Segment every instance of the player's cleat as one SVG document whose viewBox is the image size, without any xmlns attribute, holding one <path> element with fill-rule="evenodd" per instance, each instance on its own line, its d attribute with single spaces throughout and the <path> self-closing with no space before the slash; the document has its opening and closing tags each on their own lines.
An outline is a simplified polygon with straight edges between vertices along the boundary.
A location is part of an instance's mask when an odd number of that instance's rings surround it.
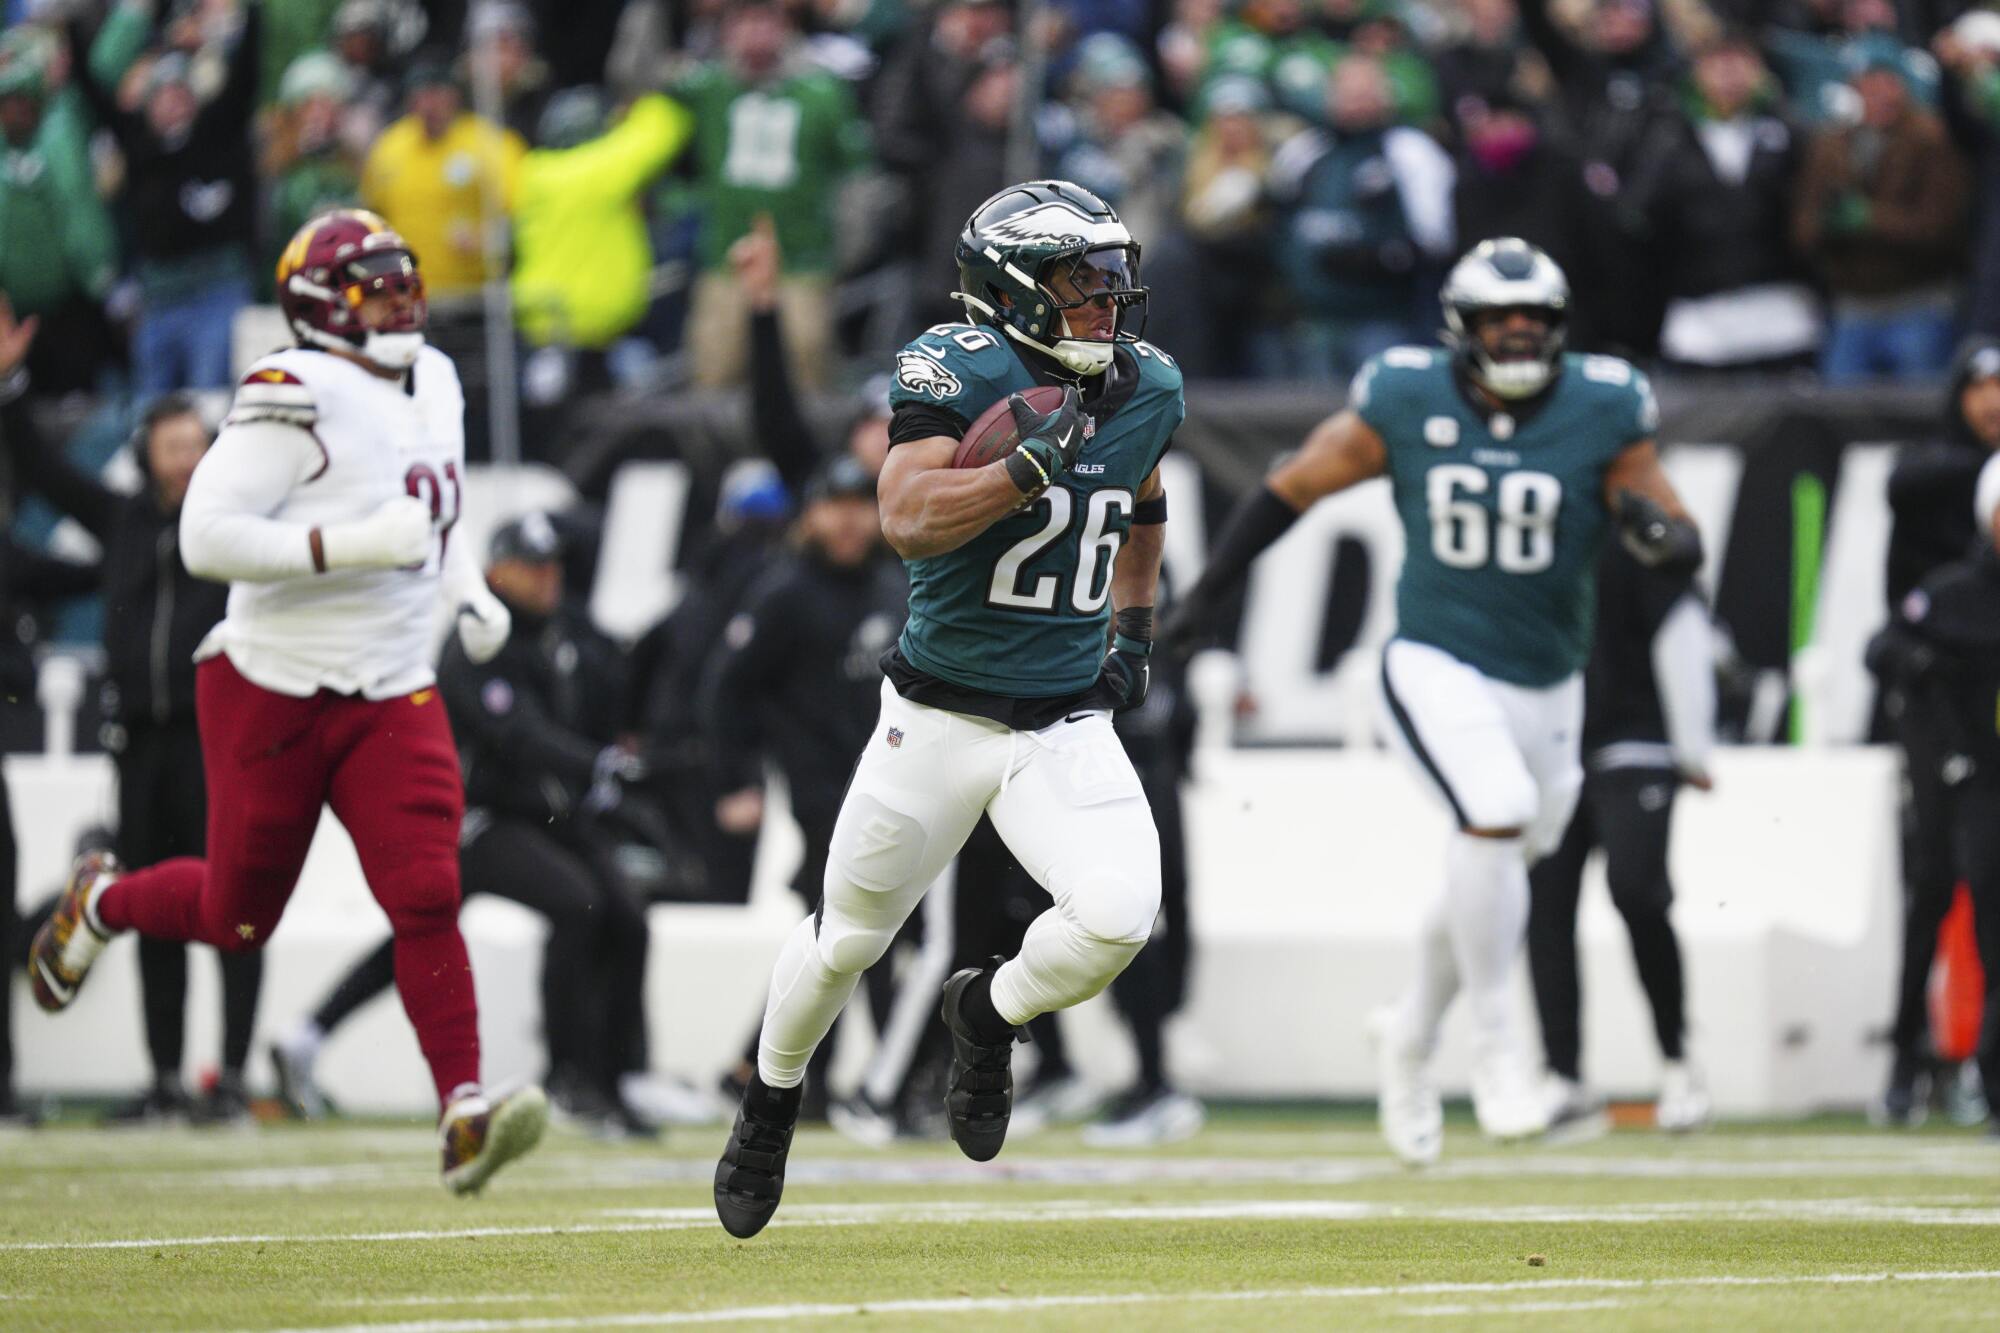
<svg viewBox="0 0 2000 1333">
<path fill-rule="evenodd" d="M 296 1035 L 272 1043 L 269 1052 L 281 1099 L 295 1116 L 309 1121 L 324 1118 L 328 1113 L 328 1104 L 314 1077 L 318 1041 L 303 1040 Z"/>
<path fill-rule="evenodd" d="M 115 857 L 107 851 L 92 851 L 76 858 L 69 879 L 50 916 L 32 940 L 28 967 L 33 993 L 38 1005 L 47 1012 L 61 1011 L 73 1001 L 88 972 L 108 940 L 108 934 L 99 930 L 90 907 L 97 896 L 116 879 L 121 870 Z"/>
<path fill-rule="evenodd" d="M 1545 1137 L 1553 1144 L 1572 1144 L 1584 1142 L 1603 1136 L 1611 1127 L 1610 1116 L 1602 1098 L 1579 1082 L 1550 1072 L 1544 1084 L 1548 1127 Z"/>
<path fill-rule="evenodd" d="M 1380 1010 L 1370 1017 L 1368 1031 L 1376 1050 L 1378 1083 L 1378 1116 L 1381 1133 L 1399 1159 L 1414 1168 L 1434 1164 L 1442 1153 L 1443 1117 L 1441 1098 L 1431 1077 L 1428 1059 L 1402 1039 L 1393 1010 Z"/>
<path fill-rule="evenodd" d="M 1536 1080 L 1530 1074 L 1526 1062 L 1510 1044 L 1497 1044 L 1475 1060 L 1470 1079 L 1473 1107 L 1481 1132 L 1502 1143 L 1534 1138 L 1548 1131 L 1551 1113 Z"/>
<path fill-rule="evenodd" d="M 962 996 L 974 980 L 991 970 L 971 968 L 961 970 L 948 979 L 943 990 L 942 1017 L 952 1039 L 953 1056 L 950 1082 L 945 1101 L 950 1135 L 967 1157 L 980 1162 L 992 1160 L 1004 1145 L 1012 1113 L 1013 1089 L 1011 1058 L 1015 1035 L 1011 1033 L 999 1043 L 985 1043 L 974 1033 L 961 1013 Z"/>
<path fill-rule="evenodd" d="M 751 1076 L 714 1178 L 714 1197 L 718 1216 L 726 1231 L 742 1240 L 758 1234 L 774 1215 L 782 1196 L 786 1163 L 802 1100 L 802 1088 L 771 1088 L 758 1075 Z"/>
<path fill-rule="evenodd" d="M 1656 1127 L 1668 1132 L 1683 1133 L 1704 1127 L 1712 1117 L 1712 1104 L 1699 1071 L 1687 1061 L 1669 1061 L 1663 1066 L 1661 1092 L 1655 1108 Z"/>
<path fill-rule="evenodd" d="M 493 1100 L 477 1091 L 454 1098 L 441 1117 L 440 1130 L 443 1184 L 452 1192 L 463 1196 L 478 1192 L 501 1167 L 531 1151 L 542 1138 L 550 1116 L 547 1097 L 539 1086 L 529 1085 Z"/>
<path fill-rule="evenodd" d="M 1205 1123 L 1205 1111 L 1199 1100 L 1168 1087 L 1133 1089 L 1114 1100 L 1103 1119 L 1084 1127 L 1080 1136 L 1086 1145 L 1099 1148 L 1138 1148 L 1182 1141 L 1197 1135 Z"/>
</svg>

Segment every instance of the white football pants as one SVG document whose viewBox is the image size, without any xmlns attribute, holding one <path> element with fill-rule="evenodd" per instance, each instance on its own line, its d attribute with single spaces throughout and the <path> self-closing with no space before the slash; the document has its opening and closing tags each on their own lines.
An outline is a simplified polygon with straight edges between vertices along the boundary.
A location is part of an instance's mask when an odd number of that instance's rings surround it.
<svg viewBox="0 0 2000 1333">
<path fill-rule="evenodd" d="M 785 944 L 775 968 L 759 1046 L 759 1074 L 769 1087 L 796 1086 L 809 1059 L 847 1001 L 858 977 L 886 951 L 905 919 L 962 845 L 983 811 L 1023 866 L 1051 894 L 1054 904 L 1030 925 L 1019 954 L 1002 965 L 992 981 L 991 1000 L 1002 1018 L 1014 1023 L 1094 997 L 1132 960 L 1149 935 L 1161 898 L 1158 836 L 1137 776 L 1104 711 L 1079 713 L 1035 732 L 1018 732 L 987 720 L 909 702 L 884 681 L 880 719 L 854 774 L 833 834 L 820 913 L 801 922 Z"/>
<path fill-rule="evenodd" d="M 1386 735 L 1423 784 L 1450 812 L 1458 827 L 1445 847 L 1445 888 L 1422 926 L 1416 983 L 1399 1008 L 1396 1037 L 1411 1050 L 1427 1055 L 1434 1047 L 1445 1010 L 1462 988 L 1474 1023 L 1475 1050 L 1481 1057 L 1524 1056 L 1509 981 L 1524 935 L 1529 905 L 1528 864 L 1557 847 L 1575 809 L 1583 778 L 1580 751 L 1584 691 L 1580 674 L 1540 690 L 1497 681 L 1438 648 L 1397 638 L 1386 646 L 1380 680 Z M 1469 831 L 1518 830 L 1514 837 L 1474 837 Z"/>
</svg>

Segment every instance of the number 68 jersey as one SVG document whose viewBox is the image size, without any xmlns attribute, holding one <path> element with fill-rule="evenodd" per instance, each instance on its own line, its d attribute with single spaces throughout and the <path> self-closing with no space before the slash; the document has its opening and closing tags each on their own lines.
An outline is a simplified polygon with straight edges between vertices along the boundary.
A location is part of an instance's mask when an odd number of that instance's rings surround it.
<svg viewBox="0 0 2000 1333">
<path fill-rule="evenodd" d="M 434 683 L 433 648 L 445 549 L 461 510 L 464 448 L 462 391 L 455 367 L 447 355 L 426 346 L 407 375 L 391 381 L 331 353 L 295 347 L 257 360 L 241 381 L 217 445 L 202 467 L 231 463 L 222 447 L 232 429 L 270 422 L 300 432 L 286 468 L 228 486 L 232 498 L 265 506 L 262 516 L 307 528 L 363 519 L 397 496 L 412 495 L 429 505 L 435 537 L 423 564 L 399 569 L 338 570 L 260 582 L 233 582 L 225 619 L 202 645 L 198 658 L 224 650 L 247 680 L 278 693 L 306 697 L 320 688 L 377 699 L 393 697 Z"/>
<path fill-rule="evenodd" d="M 1356 377 L 1349 403 L 1385 443 L 1394 500 L 1406 537 L 1406 554 L 1397 589 L 1398 636 L 1442 649 L 1493 679 L 1531 688 L 1548 687 L 1583 669 L 1589 656 L 1594 621 L 1596 561 L 1610 520 L 1604 496 L 1605 472 L 1622 451 L 1657 432 L 1657 407 L 1645 377 L 1619 358 L 1567 354 L 1554 385 L 1535 399 L 1494 410 L 1460 377 L 1448 352 L 1438 349 L 1398 346 L 1371 360 Z"/>
</svg>

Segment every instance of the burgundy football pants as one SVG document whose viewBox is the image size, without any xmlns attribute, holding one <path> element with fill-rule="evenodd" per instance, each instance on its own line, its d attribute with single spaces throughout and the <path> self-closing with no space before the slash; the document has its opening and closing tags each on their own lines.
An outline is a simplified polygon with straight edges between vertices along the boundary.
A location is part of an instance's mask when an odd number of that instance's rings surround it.
<svg viewBox="0 0 2000 1333">
<path fill-rule="evenodd" d="M 267 943 L 295 887 L 325 804 L 330 806 L 353 840 L 369 888 L 388 916 L 395 938 L 395 980 L 443 1103 L 456 1088 L 480 1079 L 476 1002 L 467 952 L 457 924 L 460 896 L 457 847 L 464 797 L 458 759 L 442 701 L 433 688 L 379 702 L 323 691 L 303 700 L 259 688 L 219 654 L 197 668 L 197 706 L 209 800 L 207 858 L 177 858 L 128 874 L 105 891 L 97 906 L 103 924 L 154 938 L 205 943 L 225 952 L 255 950 Z"/>
</svg>

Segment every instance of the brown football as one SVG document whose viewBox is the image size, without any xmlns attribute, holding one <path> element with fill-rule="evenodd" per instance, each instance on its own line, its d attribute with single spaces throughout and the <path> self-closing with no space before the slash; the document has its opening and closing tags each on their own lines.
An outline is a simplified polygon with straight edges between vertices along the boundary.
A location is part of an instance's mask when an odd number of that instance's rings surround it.
<svg viewBox="0 0 2000 1333">
<path fill-rule="evenodd" d="M 954 458 L 954 466 L 960 468 L 983 467 L 1012 453 L 1019 441 L 1019 433 L 1006 397 L 1002 397 L 980 415 L 963 437 Z M 1035 413 L 1046 413 L 1056 410 L 1062 403 L 1065 391 L 1061 386 L 1036 386 L 1021 392 L 1027 404 Z"/>
</svg>

